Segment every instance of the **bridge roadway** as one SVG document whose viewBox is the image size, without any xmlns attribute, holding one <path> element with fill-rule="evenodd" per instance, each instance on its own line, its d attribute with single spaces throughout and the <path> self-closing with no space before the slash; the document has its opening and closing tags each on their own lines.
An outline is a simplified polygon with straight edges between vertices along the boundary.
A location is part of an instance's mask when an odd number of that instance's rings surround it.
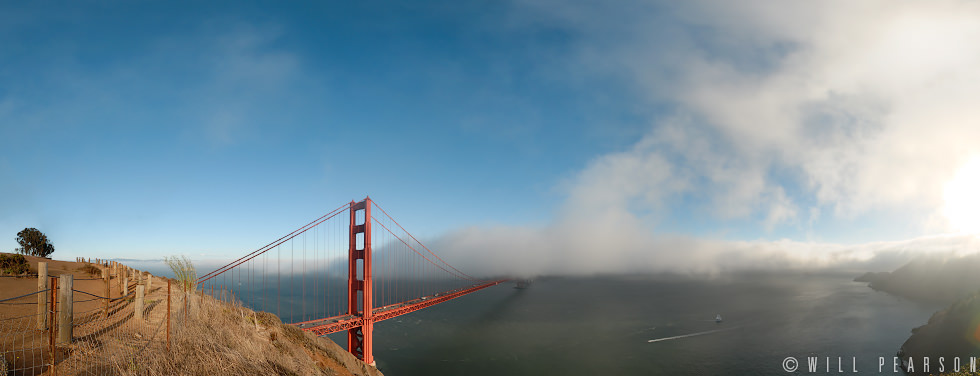
<svg viewBox="0 0 980 376">
<path fill-rule="evenodd" d="M 488 287 L 495 286 L 508 280 L 504 279 L 480 284 L 475 284 L 468 288 L 448 291 L 403 302 L 372 309 L 371 321 L 377 322 L 392 318 L 412 312 L 462 296 Z M 355 315 L 347 314 L 290 324 L 296 326 L 305 331 L 309 331 L 319 336 L 343 331 L 364 325 L 364 318 L 362 314 Z"/>
</svg>

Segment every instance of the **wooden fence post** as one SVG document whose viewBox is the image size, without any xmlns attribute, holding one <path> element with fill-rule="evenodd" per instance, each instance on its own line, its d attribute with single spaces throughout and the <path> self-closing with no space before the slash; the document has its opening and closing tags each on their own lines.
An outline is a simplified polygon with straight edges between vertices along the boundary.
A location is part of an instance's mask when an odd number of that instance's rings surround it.
<svg viewBox="0 0 980 376">
<path fill-rule="evenodd" d="M 135 311 L 134 312 L 135 316 L 139 321 L 143 321 L 143 315 L 145 286 L 141 285 L 137 285 L 136 288 Z"/>
<path fill-rule="evenodd" d="M 48 289 L 47 270 L 47 262 L 38 262 L 38 292 L 37 296 L 38 302 L 38 309 L 37 330 L 47 330 L 47 318 L 48 294 L 46 290 Z"/>
<path fill-rule="evenodd" d="M 59 276 L 59 304 L 60 308 L 59 312 L 58 335 L 58 344 L 70 344 L 73 337 L 73 274 L 63 274 Z"/>
<path fill-rule="evenodd" d="M 122 296 L 124 296 L 128 294 L 128 278 L 122 278 Z"/>
<path fill-rule="evenodd" d="M 146 272 L 146 291 L 149 292 L 151 291 L 152 279 L 152 275 L 148 272 Z"/>
<path fill-rule="evenodd" d="M 107 266 L 102 268 L 103 274 L 104 288 L 105 298 L 104 307 L 103 318 L 108 318 L 109 307 L 110 297 L 111 299 L 110 279 L 109 270 Z"/>
</svg>

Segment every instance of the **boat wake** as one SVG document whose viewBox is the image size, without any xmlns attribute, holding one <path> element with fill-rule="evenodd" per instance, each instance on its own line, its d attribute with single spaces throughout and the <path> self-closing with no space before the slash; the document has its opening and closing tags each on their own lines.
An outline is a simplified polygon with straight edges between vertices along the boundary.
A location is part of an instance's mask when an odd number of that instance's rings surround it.
<svg viewBox="0 0 980 376">
<path fill-rule="evenodd" d="M 646 341 L 649 343 L 665 341 L 671 340 L 691 337 L 709 334 L 731 330 L 737 329 L 742 326 L 737 326 L 735 327 L 731 327 L 700 332 L 676 336 L 653 339 Z"/>
</svg>

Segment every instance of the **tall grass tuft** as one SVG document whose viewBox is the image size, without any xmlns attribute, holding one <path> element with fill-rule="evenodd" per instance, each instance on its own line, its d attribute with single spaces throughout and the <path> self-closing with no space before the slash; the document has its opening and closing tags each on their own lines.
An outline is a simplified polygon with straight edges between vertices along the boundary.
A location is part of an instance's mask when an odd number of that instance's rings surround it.
<svg viewBox="0 0 980 376">
<path fill-rule="evenodd" d="M 163 259 L 173 272 L 177 280 L 178 285 L 186 292 L 193 292 L 196 286 L 197 277 L 196 270 L 191 261 L 185 256 L 170 256 Z"/>
</svg>

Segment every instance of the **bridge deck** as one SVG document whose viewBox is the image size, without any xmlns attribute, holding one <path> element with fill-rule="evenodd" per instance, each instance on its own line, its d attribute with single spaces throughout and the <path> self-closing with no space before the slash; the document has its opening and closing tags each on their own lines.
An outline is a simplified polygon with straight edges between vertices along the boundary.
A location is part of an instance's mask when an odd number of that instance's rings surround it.
<svg viewBox="0 0 980 376">
<path fill-rule="evenodd" d="M 392 318 L 412 312 L 462 296 L 482 289 L 500 284 L 507 280 L 498 280 L 481 284 L 477 284 L 465 289 L 452 290 L 399 303 L 372 309 L 372 321 L 377 322 Z M 364 320 L 362 315 L 353 315 L 347 314 L 337 316 L 290 324 L 296 326 L 303 330 L 312 332 L 319 336 L 350 329 L 363 325 Z"/>
</svg>

